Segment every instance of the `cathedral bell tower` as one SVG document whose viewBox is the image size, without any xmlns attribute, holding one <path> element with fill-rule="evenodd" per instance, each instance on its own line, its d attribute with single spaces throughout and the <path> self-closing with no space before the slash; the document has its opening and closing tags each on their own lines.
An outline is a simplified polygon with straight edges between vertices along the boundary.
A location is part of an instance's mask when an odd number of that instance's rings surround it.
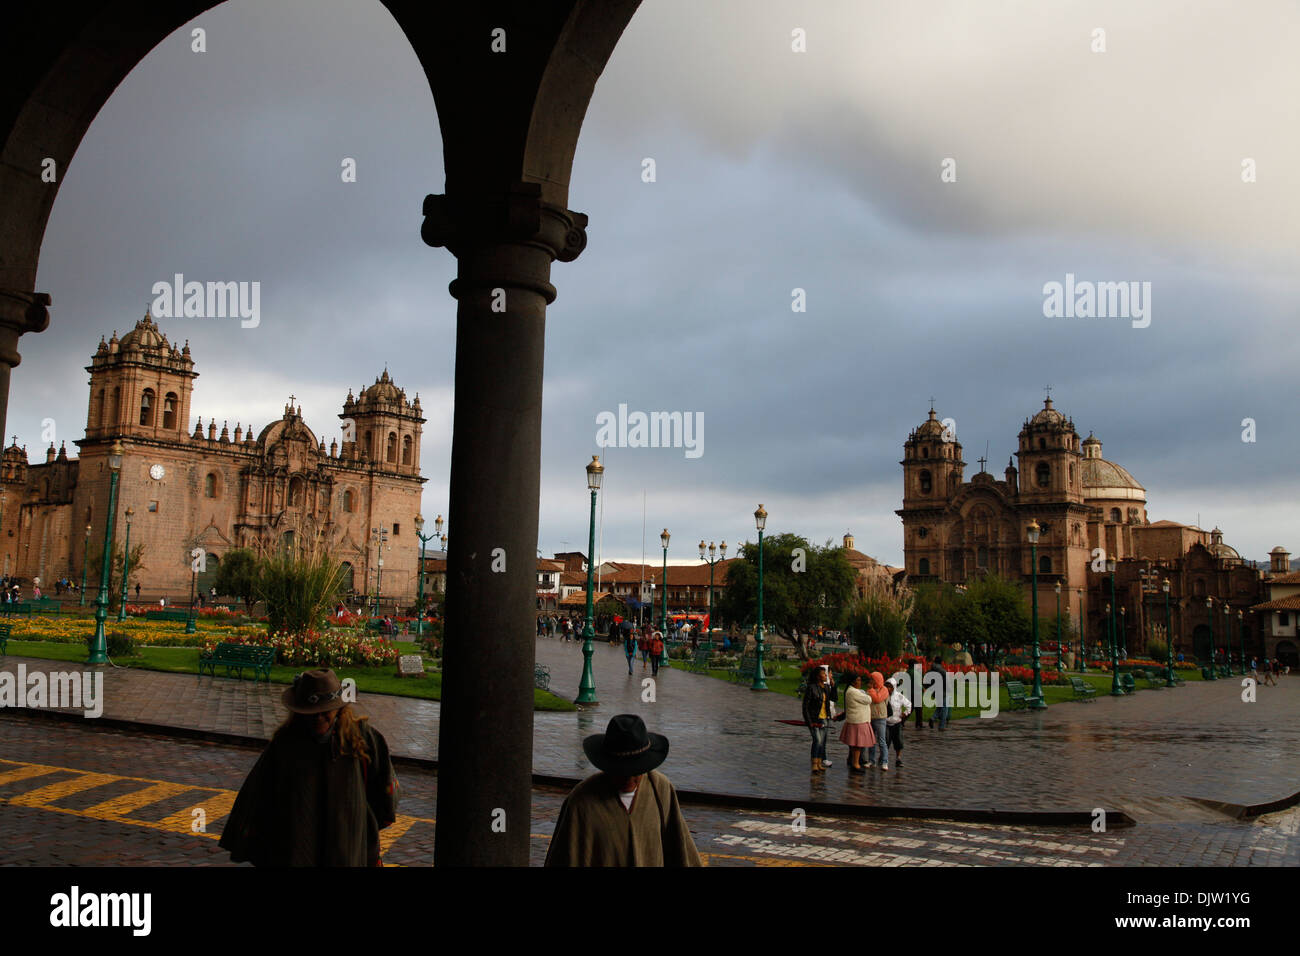
<svg viewBox="0 0 1300 956">
<path fill-rule="evenodd" d="M 905 561 L 908 574 L 919 579 L 943 575 L 941 526 L 945 510 L 962 485 L 964 464 L 961 446 L 931 406 L 928 418 L 910 434 L 904 445 L 904 459 L 900 462 L 904 470 L 903 508 L 897 512 L 903 520 Z"/>
<path fill-rule="evenodd" d="M 147 311 L 134 328 L 119 340 L 116 333 L 107 342 L 102 339 L 87 370 L 91 375 L 86 437 L 81 446 L 119 437 L 176 440 L 185 438 L 195 373 L 188 343 L 178 350 L 161 332 Z"/>
<path fill-rule="evenodd" d="M 411 401 L 407 401 L 405 391 L 395 386 L 386 368 L 371 387 L 365 388 L 355 400 L 350 392 L 339 417 L 343 420 L 343 436 L 342 457 L 366 461 L 378 469 L 403 475 L 419 476 L 420 442 L 423 419 L 418 395 Z"/>
<path fill-rule="evenodd" d="M 1019 435 L 1019 492 L 1018 499 L 1022 504 L 1053 503 L 1083 504 L 1083 494 L 1080 440 L 1072 422 L 1054 408 L 1049 396 L 1043 407 L 1032 419 L 1026 420 Z"/>
</svg>

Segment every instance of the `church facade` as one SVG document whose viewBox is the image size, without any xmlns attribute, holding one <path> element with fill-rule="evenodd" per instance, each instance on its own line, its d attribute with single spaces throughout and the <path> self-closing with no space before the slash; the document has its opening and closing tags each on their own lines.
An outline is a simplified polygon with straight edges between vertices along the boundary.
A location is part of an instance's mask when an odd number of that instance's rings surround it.
<svg viewBox="0 0 1300 956">
<path fill-rule="evenodd" d="M 80 583 L 84 556 L 102 550 L 111 478 L 109 451 L 118 440 L 125 450 L 119 478 L 114 537 L 115 550 L 122 545 L 128 508 L 131 545 L 144 544 L 139 580 L 143 600 L 188 601 L 191 587 L 191 552 L 202 548 L 205 568 L 196 585 L 206 591 L 224 554 L 234 548 L 270 549 L 289 541 L 320 541 L 345 563 L 345 589 L 373 595 L 378 584 L 384 603 L 411 604 L 415 601 L 418 546 L 414 523 L 424 480 L 419 473 L 422 414 L 418 395 L 410 402 L 385 372 L 355 398 L 350 390 L 342 407 L 342 440 L 327 444 L 308 427 L 291 397 L 280 418 L 258 431 L 200 419 L 189 429 L 195 370 L 188 343 L 178 350 L 147 314 L 126 335 L 101 341 L 91 360 L 86 430 L 76 459 L 50 445 L 43 463 L 29 464 L 26 449 L 13 444 L 4 450 L 0 479 L 0 557 L 4 570 L 30 582 L 38 577 L 47 591 L 61 575 Z M 384 531 L 382 567 L 376 528 Z M 98 582 L 88 581 L 87 594 L 94 595 Z"/>
</svg>

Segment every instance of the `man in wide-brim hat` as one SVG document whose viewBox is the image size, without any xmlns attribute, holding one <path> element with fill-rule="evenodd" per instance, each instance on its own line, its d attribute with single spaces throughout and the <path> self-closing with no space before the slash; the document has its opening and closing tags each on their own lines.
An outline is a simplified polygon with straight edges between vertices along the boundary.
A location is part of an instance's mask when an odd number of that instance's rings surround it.
<svg viewBox="0 0 1300 956">
<path fill-rule="evenodd" d="M 345 700 L 343 684 L 333 670 L 321 669 L 299 673 L 281 697 L 291 716 L 277 731 L 245 781 L 227 819 L 219 845 L 230 852 L 233 862 L 249 861 L 259 866 L 374 866 L 380 863 L 379 831 L 395 822 L 399 789 L 384 738 Z"/>
<path fill-rule="evenodd" d="M 698 866 L 703 865 L 670 780 L 655 769 L 668 757 L 669 744 L 666 737 L 648 732 L 643 720 L 637 715 L 617 715 L 610 720 L 605 733 L 587 737 L 582 746 L 590 762 L 601 771 L 580 783 L 563 802 L 546 860 L 546 866 Z"/>
</svg>

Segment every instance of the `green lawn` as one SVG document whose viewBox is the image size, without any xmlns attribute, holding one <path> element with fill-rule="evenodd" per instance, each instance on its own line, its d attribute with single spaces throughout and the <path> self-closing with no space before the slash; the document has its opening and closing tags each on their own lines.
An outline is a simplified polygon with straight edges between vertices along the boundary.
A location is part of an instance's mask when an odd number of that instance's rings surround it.
<svg viewBox="0 0 1300 956">
<path fill-rule="evenodd" d="M 797 698 L 799 686 L 802 680 L 801 662 L 776 661 L 764 663 L 764 670 L 768 690 Z M 1090 670 L 1087 674 L 1072 673 L 1071 676 L 1079 676 L 1096 689 L 1096 697 L 1105 696 L 1110 693 L 1112 682 L 1110 674 Z M 1071 686 L 1044 685 L 1044 698 L 1048 705 L 1074 701 L 1075 697 Z M 950 719 L 977 717 L 980 711 L 977 707 L 951 708 Z M 999 712 L 1009 710 L 1009 699 L 1005 686 L 999 686 Z M 1186 681 L 1201 681 L 1200 671 L 1175 671 L 1179 677 Z M 728 672 L 722 669 L 711 669 L 705 673 L 710 677 L 726 679 Z M 1139 681 L 1138 690 L 1148 690 L 1144 682 Z"/>
<path fill-rule="evenodd" d="M 340 678 L 351 678 L 355 680 L 358 691 L 440 701 L 442 677 L 441 672 L 431 671 L 423 678 L 399 678 L 395 676 L 395 667 L 339 667 L 334 669 Z M 134 657 L 113 660 L 117 665 L 148 670 L 195 675 L 198 671 L 199 648 L 145 647 L 141 646 Z M 85 645 L 11 640 L 7 646 L 11 655 L 83 663 L 88 653 Z M 573 703 L 550 692 L 534 689 L 534 706 L 537 711 L 575 711 Z M 276 665 L 271 670 L 271 683 L 289 684 L 302 668 Z M 418 653 L 415 642 L 396 641 L 397 645 L 403 654 Z"/>
</svg>

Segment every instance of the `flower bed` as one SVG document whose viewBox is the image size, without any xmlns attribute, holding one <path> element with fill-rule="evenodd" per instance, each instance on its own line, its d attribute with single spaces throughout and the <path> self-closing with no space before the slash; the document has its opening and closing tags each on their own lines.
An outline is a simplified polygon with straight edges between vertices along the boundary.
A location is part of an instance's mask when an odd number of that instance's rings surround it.
<svg viewBox="0 0 1300 956">
<path fill-rule="evenodd" d="M 107 631 L 125 633 L 138 645 L 149 646 L 200 647 L 212 633 L 220 634 L 219 640 L 228 640 L 233 635 L 264 633 L 264 629 L 253 626 L 223 626 L 201 619 L 195 623 L 200 632 L 189 636 L 184 633 L 184 622 L 168 621 L 152 621 L 130 618 L 120 623 L 111 615 L 106 624 Z M 57 617 L 35 616 L 29 620 L 14 619 L 11 639 L 18 640 L 46 641 L 58 643 L 84 643 L 94 633 L 95 625 L 94 619 L 89 617 Z"/>
<path fill-rule="evenodd" d="M 854 675 L 859 674 L 868 679 L 871 672 L 876 671 L 886 678 L 901 671 L 910 673 L 914 664 L 920 665 L 923 670 L 929 670 L 931 665 L 919 657 L 897 658 L 867 658 L 859 653 L 832 653 L 803 664 L 801 670 L 805 675 L 811 670 L 825 664 L 829 665 L 834 674 Z M 1033 671 L 1031 667 L 1006 665 L 996 668 L 1001 681 L 1012 680 L 1033 683 Z M 1046 684 L 1062 685 L 1068 683 L 1068 678 L 1057 670 L 1044 665 L 1041 671 L 1041 681 Z M 950 673 L 983 673 L 989 671 L 985 665 L 965 665 L 943 664 L 944 669 Z"/>
<path fill-rule="evenodd" d="M 375 666 L 395 663 L 401 654 L 396 645 L 388 638 L 342 630 L 330 630 L 323 634 L 313 631 L 298 633 L 279 632 L 270 634 L 261 629 L 250 629 L 252 633 L 239 633 L 208 638 L 204 644 L 205 651 L 213 651 L 219 642 L 275 648 L 276 663 L 291 666 Z"/>
</svg>

